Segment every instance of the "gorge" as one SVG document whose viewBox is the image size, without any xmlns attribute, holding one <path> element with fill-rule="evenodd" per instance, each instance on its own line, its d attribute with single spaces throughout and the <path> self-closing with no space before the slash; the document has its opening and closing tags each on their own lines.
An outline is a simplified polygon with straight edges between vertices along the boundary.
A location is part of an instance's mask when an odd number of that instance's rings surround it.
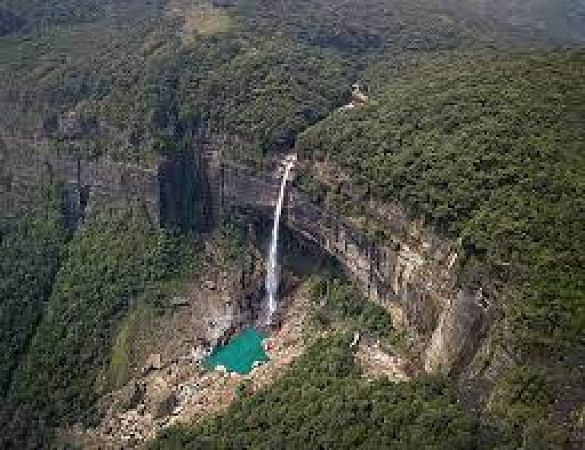
<svg viewBox="0 0 585 450">
<path fill-rule="evenodd" d="M 365 232 L 334 212 L 312 203 L 306 194 L 293 186 L 285 189 L 292 162 L 285 159 L 282 179 L 274 172 L 259 173 L 254 169 L 223 159 L 221 146 L 212 139 L 204 140 L 200 147 L 173 159 L 163 158 L 157 170 L 146 170 L 122 164 L 86 160 L 72 155 L 48 155 L 45 159 L 40 152 L 21 166 L 7 154 L 3 166 L 10 171 L 3 174 L 3 179 L 11 181 L 3 196 L 5 204 L 25 190 L 44 180 L 63 183 L 68 200 L 68 220 L 75 229 L 100 204 L 123 209 L 133 204 L 144 205 L 154 223 L 206 230 L 222 221 L 221 214 L 229 208 L 251 208 L 267 216 L 274 213 L 269 252 L 266 283 L 269 317 L 274 311 L 277 282 L 277 238 L 281 207 L 285 226 L 309 240 L 340 261 L 349 274 L 361 287 L 364 295 L 391 311 L 395 324 L 409 330 L 419 343 L 424 366 L 427 370 L 447 373 L 460 370 L 471 360 L 488 323 L 489 311 L 488 290 L 475 282 L 460 286 L 457 271 L 458 248 L 456 244 L 436 236 L 419 221 L 413 221 L 395 204 L 380 210 L 383 223 L 399 242 L 397 247 L 374 241 Z M 193 212 L 200 218 L 198 223 L 192 222 Z"/>
<path fill-rule="evenodd" d="M 0 0 L 0 441 L 0 448 L 304 448 L 582 449 L 585 438 L 585 310 L 584 98 L 583 0 L 210 0 L 104 0 Z"/>
</svg>

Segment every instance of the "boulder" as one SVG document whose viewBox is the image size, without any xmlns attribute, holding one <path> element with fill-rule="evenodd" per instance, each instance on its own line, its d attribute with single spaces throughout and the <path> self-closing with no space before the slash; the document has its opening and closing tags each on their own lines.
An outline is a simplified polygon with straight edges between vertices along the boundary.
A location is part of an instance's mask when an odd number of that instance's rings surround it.
<svg viewBox="0 0 585 450">
<path fill-rule="evenodd" d="M 165 417 L 170 415 L 174 409 L 177 403 L 177 398 L 170 384 L 162 378 L 158 378 L 155 382 L 148 386 L 147 392 L 144 404 L 146 409 L 155 419 Z"/>
<path fill-rule="evenodd" d="M 170 301 L 170 305 L 173 306 L 177 307 L 180 306 L 187 306 L 189 303 L 189 299 L 184 297 L 173 297 Z"/>
<path fill-rule="evenodd" d="M 166 417 L 172 414 L 174 410 L 177 403 L 177 400 L 174 393 L 171 390 L 166 392 L 162 393 L 156 398 L 152 404 L 151 412 L 154 418 L 159 418 Z"/>
<path fill-rule="evenodd" d="M 426 373 L 440 373 L 448 375 L 455 372 L 466 365 L 475 353 L 487 326 L 487 301 L 483 298 L 482 289 L 474 292 L 467 289 L 459 291 L 456 297 L 442 313 L 438 325 L 434 331 L 429 345 L 426 351 L 424 365 Z"/>
<path fill-rule="evenodd" d="M 158 370 L 162 369 L 162 364 L 161 355 L 159 354 L 152 354 L 147 358 L 144 369 L 144 373 L 147 373 L 152 370 Z"/>
<path fill-rule="evenodd" d="M 211 280 L 208 280 L 204 282 L 203 286 L 205 289 L 212 290 L 216 290 L 217 288 L 217 286 L 215 282 Z"/>
</svg>

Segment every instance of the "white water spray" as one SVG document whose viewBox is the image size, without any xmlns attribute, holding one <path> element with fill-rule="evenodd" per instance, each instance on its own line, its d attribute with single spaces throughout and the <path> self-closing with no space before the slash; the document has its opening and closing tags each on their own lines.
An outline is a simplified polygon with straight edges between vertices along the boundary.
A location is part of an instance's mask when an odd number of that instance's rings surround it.
<svg viewBox="0 0 585 450">
<path fill-rule="evenodd" d="M 278 250 L 278 241 L 280 220 L 288 178 L 295 160 L 291 158 L 286 161 L 285 168 L 281 183 L 279 196 L 275 211 L 268 260 L 266 279 L 266 290 L 268 301 L 268 312 L 267 323 L 271 324 L 273 315 L 277 308 L 277 294 L 279 285 Z"/>
</svg>

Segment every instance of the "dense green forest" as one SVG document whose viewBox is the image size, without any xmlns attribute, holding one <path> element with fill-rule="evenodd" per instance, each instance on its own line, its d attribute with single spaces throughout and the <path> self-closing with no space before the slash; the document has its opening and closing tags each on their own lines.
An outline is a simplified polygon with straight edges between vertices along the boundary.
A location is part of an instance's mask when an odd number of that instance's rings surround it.
<svg viewBox="0 0 585 450">
<path fill-rule="evenodd" d="M 339 321 L 345 321 L 351 330 L 368 333 L 369 337 L 384 338 L 397 338 L 389 312 L 381 306 L 367 300 L 353 283 L 349 282 L 343 276 L 328 274 L 314 274 L 310 280 L 310 295 L 314 309 L 314 320 L 319 330 Z M 325 300 L 325 305 L 321 306 L 322 300 Z"/>
<path fill-rule="evenodd" d="M 179 278 L 195 264 L 192 248 L 184 239 L 153 227 L 144 216 L 138 213 L 129 213 L 122 217 L 104 215 L 89 225 L 68 244 L 44 313 L 26 356 L 16 371 L 2 411 L 2 427 L 9 432 L 1 437 L 6 440 L 3 444 L 11 446 L 34 445 L 37 439 L 45 440 L 47 428 L 66 421 L 92 420 L 92 404 L 107 387 L 102 379 L 108 366 L 110 351 L 117 325 L 137 301 L 150 302 L 155 306 L 164 307 L 163 299 L 169 295 L 168 281 Z M 45 306 L 38 303 L 32 317 L 39 319 Z M 19 272 L 2 279 L 7 283 L 18 282 Z M 51 269 L 50 264 L 38 273 Z"/>
<path fill-rule="evenodd" d="M 352 215 L 368 214 L 357 206 L 371 198 L 387 201 L 399 200 L 414 217 L 422 217 L 445 235 L 459 237 L 464 255 L 463 274 L 467 271 L 488 273 L 493 283 L 501 282 L 498 306 L 501 314 L 494 328 L 500 350 L 537 369 L 537 375 L 552 385 L 581 383 L 570 368 L 585 355 L 584 328 L 585 269 L 583 224 L 585 220 L 584 104 L 585 84 L 581 75 L 585 67 L 585 54 L 578 52 L 518 54 L 511 57 L 470 57 L 443 59 L 441 64 L 421 65 L 398 79 L 363 110 L 337 113 L 306 132 L 298 141 L 298 149 L 310 160 L 328 160 L 339 167 L 352 180 L 345 190 L 339 183 L 321 184 L 321 188 L 354 193 L 344 200 L 336 199 L 336 204 L 350 203 Z M 542 419 L 554 401 L 552 393 L 545 404 L 538 400 L 531 408 L 520 402 L 531 414 L 521 413 L 525 421 Z M 499 412 L 518 425 L 512 392 L 522 388 L 501 387 L 510 394 Z M 511 376 L 501 383 L 530 383 L 524 378 Z"/>
<path fill-rule="evenodd" d="M 0 0 L 0 36 L 16 32 L 28 31 L 56 24 L 63 24 L 95 21 L 99 19 L 119 19 L 123 20 L 136 15 L 155 14 L 164 3 L 158 0 L 129 0 L 122 2 L 114 0 L 24 0 Z"/>
<path fill-rule="evenodd" d="M 0 125 L 29 135 L 38 134 L 40 121 L 43 133 L 56 145 L 71 147 L 93 156 L 106 154 L 120 160 L 152 162 L 157 152 L 158 136 L 176 136 L 195 129 L 240 136 L 248 154 L 239 151 L 241 157 L 261 157 L 265 152 L 290 146 L 297 134 L 345 102 L 349 87 L 360 71 L 382 55 L 402 53 L 419 55 L 434 51 L 467 48 L 485 49 L 519 44 L 542 45 L 547 42 L 547 27 L 529 14 L 520 32 L 505 21 L 480 9 L 475 12 L 472 1 L 453 5 L 422 0 L 413 3 L 400 0 L 370 0 L 363 2 L 334 0 L 306 1 L 302 0 L 284 1 L 273 7 L 271 2 L 257 1 L 217 2 L 215 7 L 198 0 L 175 0 L 171 2 L 130 1 L 121 6 L 116 2 L 54 2 L 40 1 L 4 6 L 4 10 L 44 25 L 34 26 L 26 33 L 9 33 L 0 38 L 0 96 L 4 113 Z M 568 1 L 553 17 L 578 8 Z"/>
<path fill-rule="evenodd" d="M 411 383 L 395 384 L 388 381 L 368 382 L 361 377 L 350 347 L 351 335 L 335 335 L 314 343 L 283 377 L 269 388 L 252 396 L 247 395 L 244 386 L 242 398 L 235 402 L 224 415 L 206 421 L 192 429 L 181 427 L 169 429 L 152 445 L 152 449 L 186 448 L 190 449 L 229 448 L 305 448 L 309 449 L 326 448 L 421 448 L 467 449 L 473 447 L 475 423 L 457 403 L 455 392 L 447 381 L 437 378 L 421 379 Z"/>
<path fill-rule="evenodd" d="M 191 429 L 170 429 L 154 447 L 386 447 L 473 448 L 483 438 L 485 447 L 558 447 L 567 441 L 564 429 L 553 421 L 559 398 L 583 386 L 585 269 L 584 252 L 585 194 L 585 53 L 550 45 L 583 46 L 585 5 L 581 0 L 278 0 L 103 0 L 0 0 L 0 155 L 45 145 L 51 151 L 72 151 L 91 157 L 155 166 L 161 156 L 196 146 L 198 137 L 224 139 L 229 156 L 258 164 L 296 147 L 307 169 L 295 181 L 318 201 L 356 219 L 368 215 L 362 208 L 368 200 L 399 201 L 412 217 L 421 217 L 440 234 L 461 243 L 461 282 L 480 273 L 497 287 L 496 320 L 490 333 L 494 359 L 503 353 L 513 363 L 497 374 L 479 424 L 464 413 L 451 380 L 424 379 L 402 384 L 363 381 L 343 336 L 316 343 L 279 382 L 256 396 L 244 396 L 224 415 Z M 163 314 L 166 296 L 201 265 L 198 237 L 159 228 L 139 212 L 118 216 L 99 213 L 71 237 L 65 231 L 60 194 L 49 191 L 37 211 L 16 221 L 0 221 L 0 408 L 0 448 L 48 447 L 53 426 L 95 419 L 95 400 L 126 379 L 124 364 L 112 364 L 115 335 L 139 304 Z M 394 342 L 399 338 L 384 310 L 365 301 L 354 286 L 327 276 L 313 278 L 314 319 L 321 328 L 335 321 Z M 364 109 L 337 112 L 349 99 L 349 86 L 361 80 L 371 99 Z M 241 237 L 229 234 L 214 243 L 233 258 L 242 253 Z M 326 161 L 340 172 L 335 180 L 323 179 L 315 168 Z M 375 220 L 368 221 L 373 238 L 392 239 Z"/>
<path fill-rule="evenodd" d="M 13 371 L 22 355 L 26 351 L 41 316 L 45 303 L 49 298 L 54 278 L 60 264 L 62 251 L 66 240 L 66 235 L 58 191 L 47 191 L 41 211 L 17 221 L 12 221 L 0 227 L 0 397 L 4 396 L 10 384 Z"/>
<path fill-rule="evenodd" d="M 360 111 L 337 113 L 304 134 L 297 147 L 308 158 L 329 158 L 350 176 L 352 191 L 384 200 L 400 200 L 414 216 L 422 216 L 444 233 L 461 237 L 468 256 L 481 258 L 497 272 L 511 264 L 508 276 L 516 276 L 517 285 L 538 284 L 521 294 L 510 313 L 517 348 L 536 353 L 562 355 L 581 343 L 584 316 L 577 314 L 582 296 L 582 262 L 584 168 L 583 153 L 585 109 L 581 100 L 585 92 L 585 84 L 580 76 L 585 65 L 585 55 L 580 51 L 553 55 L 527 54 L 509 58 L 487 57 L 478 65 L 478 58 L 456 58 L 441 64 L 420 67 L 398 80 L 370 106 Z"/>
<path fill-rule="evenodd" d="M 363 0 L 359 2 L 348 0 L 286 0 L 275 3 L 269 0 L 237 0 L 230 2 L 244 18 L 247 29 L 271 35 L 282 34 L 301 42 L 324 48 L 331 48 L 345 55 L 358 55 L 488 46 L 517 45 L 521 42 L 535 44 L 558 41 L 573 42 L 583 38 L 577 18 L 585 12 L 585 5 L 574 0 L 562 0 L 554 2 L 554 6 L 538 0 L 519 1 L 493 0 L 489 2 L 478 0 Z"/>
<path fill-rule="evenodd" d="M 153 18 L 145 14 L 131 22 L 90 22 L 50 28 L 37 35 L 10 35 L 0 39 L 0 94 L 6 114 L 0 121 L 4 127 L 32 135 L 39 132 L 39 125 L 54 146 L 79 151 L 91 156 L 107 155 L 119 160 L 148 163 L 157 158 L 160 138 L 176 138 L 195 130 L 240 136 L 250 157 L 257 159 L 268 151 L 291 146 L 296 134 L 323 117 L 347 98 L 348 86 L 353 77 L 351 69 L 336 55 L 316 51 L 305 45 L 284 39 L 269 39 L 245 35 L 235 26 L 220 33 L 199 35 L 191 29 L 192 38 L 186 39 L 184 27 L 178 18 L 169 13 Z M 195 15 L 201 12 L 198 5 L 187 2 Z"/>
</svg>

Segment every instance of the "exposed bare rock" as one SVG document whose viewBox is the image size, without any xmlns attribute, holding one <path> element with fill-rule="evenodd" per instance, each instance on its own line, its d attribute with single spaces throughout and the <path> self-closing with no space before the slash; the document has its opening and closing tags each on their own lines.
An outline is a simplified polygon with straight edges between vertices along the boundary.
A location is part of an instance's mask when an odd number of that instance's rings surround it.
<svg viewBox="0 0 585 450">
<path fill-rule="evenodd" d="M 208 280 L 204 282 L 203 287 L 206 289 L 211 290 L 215 290 L 217 289 L 217 285 L 214 281 L 210 280 Z"/>
<path fill-rule="evenodd" d="M 185 297 L 174 297 L 169 301 L 170 305 L 175 307 L 186 306 L 189 304 L 189 299 Z"/>
<path fill-rule="evenodd" d="M 153 354 L 151 354 L 146 361 L 143 371 L 145 373 L 147 373 L 152 370 L 161 370 L 163 366 L 162 364 L 161 355 L 157 353 Z"/>
<path fill-rule="evenodd" d="M 169 384 L 169 380 L 158 376 L 154 383 L 148 385 L 145 401 L 145 407 L 147 411 L 151 413 L 154 418 L 159 418 L 167 416 L 171 414 L 176 404 L 176 397 L 171 385 Z"/>
<path fill-rule="evenodd" d="M 425 359 L 425 370 L 429 372 L 441 372 L 447 374 L 468 362 L 472 358 L 485 330 L 486 322 L 486 311 L 481 290 L 476 292 L 460 291 L 456 297 L 443 311 L 438 325 L 433 334 L 430 345 L 427 349 Z"/>
<path fill-rule="evenodd" d="M 378 343 L 366 342 L 361 342 L 358 347 L 355 353 L 355 358 L 359 363 L 362 368 L 365 377 L 370 379 L 385 378 L 395 381 L 405 381 L 409 379 L 407 372 L 407 366 L 405 360 L 400 356 L 384 350 Z"/>
<path fill-rule="evenodd" d="M 69 430 L 69 436 L 75 443 L 83 448 L 110 448 L 115 449 L 142 448 L 148 440 L 154 439 L 160 431 L 174 424 L 189 423 L 223 412 L 240 395 L 247 395 L 257 391 L 271 383 L 290 366 L 293 361 L 303 352 L 305 345 L 302 331 L 307 309 L 307 300 L 304 292 L 300 291 L 290 300 L 282 300 L 288 304 L 283 312 L 281 329 L 271 337 L 271 345 L 269 351 L 270 361 L 257 367 L 248 375 L 242 375 L 219 371 L 206 372 L 196 367 L 190 357 L 181 358 L 165 367 L 166 370 L 151 371 L 134 382 L 134 392 L 140 392 L 141 401 L 132 405 L 125 411 L 111 409 L 104 420 L 97 428 L 85 430 L 78 428 Z M 240 393 L 243 381 L 248 385 L 245 394 Z M 195 348 L 189 347 L 187 354 Z"/>
</svg>

